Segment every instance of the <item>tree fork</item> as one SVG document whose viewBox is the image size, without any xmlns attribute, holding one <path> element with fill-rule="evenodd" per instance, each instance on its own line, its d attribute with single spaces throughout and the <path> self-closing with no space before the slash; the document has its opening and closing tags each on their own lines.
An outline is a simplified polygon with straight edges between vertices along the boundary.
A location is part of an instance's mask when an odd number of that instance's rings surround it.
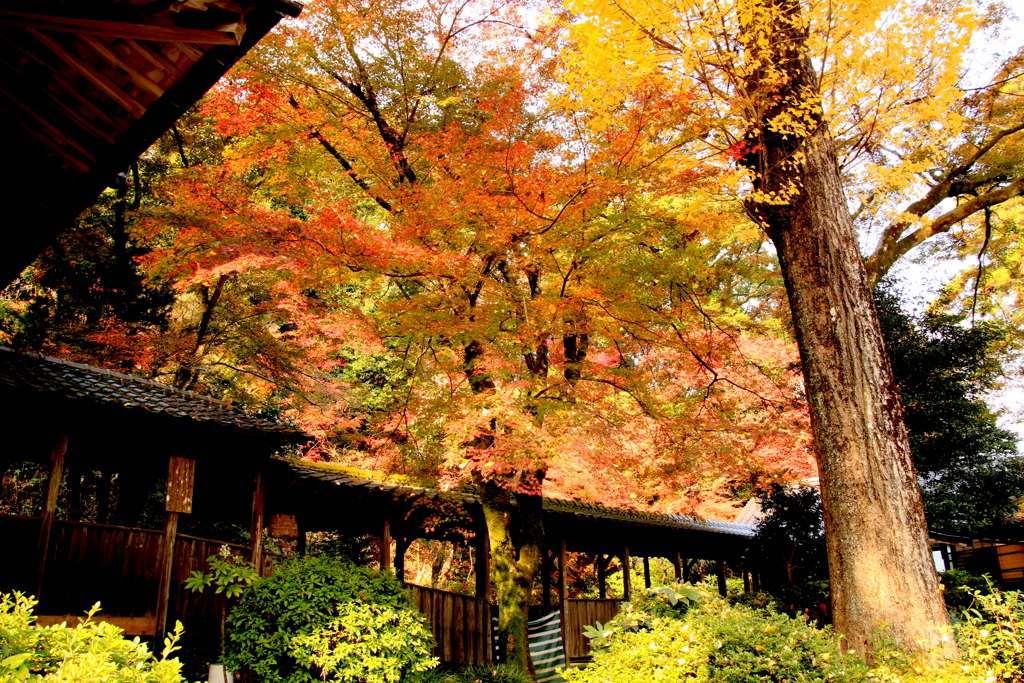
<svg viewBox="0 0 1024 683">
<path fill-rule="evenodd" d="M 815 452 L 819 466 L 835 626 L 852 648 L 870 657 L 870 644 L 881 624 L 903 648 L 949 656 L 955 651 L 952 642 L 943 638 L 942 628 L 949 624 L 927 540 L 926 522 L 897 391 L 841 181 L 836 153 L 818 103 L 817 78 L 806 52 L 806 37 L 799 0 L 768 0 L 769 27 L 743 27 L 750 61 L 773 65 L 748 75 L 745 85 L 750 93 L 764 93 L 759 118 L 750 122 L 744 163 L 753 173 L 755 190 L 747 208 L 767 231 L 777 250 L 790 304 L 809 398 Z M 785 131 L 773 130 L 770 122 L 784 112 L 800 118 L 802 124 Z"/>
</svg>

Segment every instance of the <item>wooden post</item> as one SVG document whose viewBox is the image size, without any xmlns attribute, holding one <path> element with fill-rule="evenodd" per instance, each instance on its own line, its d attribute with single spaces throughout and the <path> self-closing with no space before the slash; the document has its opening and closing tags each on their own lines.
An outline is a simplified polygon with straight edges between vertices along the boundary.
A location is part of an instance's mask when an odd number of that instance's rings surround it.
<svg viewBox="0 0 1024 683">
<path fill-rule="evenodd" d="M 169 609 L 170 589 L 173 581 L 175 549 L 179 517 L 180 513 L 192 513 L 195 469 L 195 460 L 173 456 L 168 461 L 168 473 L 165 500 L 166 517 L 160 564 L 160 578 L 157 599 L 155 633 L 157 643 L 162 642 L 166 629 Z"/>
<path fill-rule="evenodd" d="M 566 564 L 567 555 L 565 537 L 559 538 L 558 555 L 558 606 L 560 614 L 560 627 L 563 644 L 565 643 L 568 604 L 567 599 Z"/>
<path fill-rule="evenodd" d="M 627 600 L 631 599 L 631 572 L 630 553 L 628 544 L 624 546 L 622 559 L 623 573 L 623 598 Z"/>
<path fill-rule="evenodd" d="M 476 584 L 476 597 L 483 599 L 488 599 L 490 592 L 490 556 L 489 539 L 486 525 L 482 519 L 477 527 L 475 562 Z"/>
<path fill-rule="evenodd" d="M 674 568 L 675 578 L 678 582 L 682 580 L 682 561 L 681 554 L 678 550 L 671 559 Z"/>
<path fill-rule="evenodd" d="M 607 596 L 606 581 L 607 565 L 603 553 L 597 555 L 597 557 L 598 589 L 599 587 L 599 598 L 604 600 Z"/>
<path fill-rule="evenodd" d="M 299 557 L 305 557 L 307 550 L 306 526 L 304 525 L 305 517 L 296 514 L 296 552 Z"/>
<path fill-rule="evenodd" d="M 383 521 L 383 526 L 380 541 L 380 567 L 381 571 L 386 571 L 393 572 L 393 565 L 391 549 L 392 536 L 391 535 L 391 522 L 390 517 L 386 516 Z"/>
<path fill-rule="evenodd" d="M 725 571 L 725 561 L 720 559 L 716 561 L 716 570 L 719 594 L 724 598 L 727 594 Z"/>
<path fill-rule="evenodd" d="M 157 599 L 155 633 L 157 643 L 161 643 L 166 633 L 167 619 L 169 609 L 170 587 L 173 579 L 174 559 L 179 513 L 175 512 L 167 512 L 165 524 L 163 543 L 161 548 L 160 579 Z"/>
<path fill-rule="evenodd" d="M 411 541 L 403 536 L 396 538 L 396 549 L 394 561 L 395 573 L 400 582 L 405 582 L 405 556 Z"/>
<path fill-rule="evenodd" d="M 550 549 L 546 546 L 542 548 L 541 582 L 542 584 L 542 604 L 545 609 L 551 608 L 551 581 L 552 561 Z"/>
<path fill-rule="evenodd" d="M 646 554 L 643 558 L 643 564 L 645 587 L 647 589 L 651 588 L 651 576 L 649 558 Z"/>
<path fill-rule="evenodd" d="M 254 484 L 250 532 L 252 544 L 252 562 L 258 575 L 263 576 L 263 533 L 265 517 L 265 490 L 263 477 L 261 471 L 255 475 Z"/>
<path fill-rule="evenodd" d="M 565 538 L 560 539 L 558 565 L 559 569 L 558 590 L 559 602 L 564 610 L 564 604 L 567 599 L 566 564 L 566 560 L 567 556 Z"/>
<path fill-rule="evenodd" d="M 684 582 L 690 582 L 692 577 L 691 576 L 691 571 L 692 565 L 691 560 L 686 558 L 682 558 L 682 574 Z"/>
<path fill-rule="evenodd" d="M 68 440 L 66 435 L 59 438 L 51 452 L 51 466 L 48 483 L 47 494 L 44 504 L 39 535 L 37 556 L 38 560 L 37 572 L 36 599 L 39 600 L 41 595 L 53 521 L 64 470 L 65 458 Z"/>
</svg>

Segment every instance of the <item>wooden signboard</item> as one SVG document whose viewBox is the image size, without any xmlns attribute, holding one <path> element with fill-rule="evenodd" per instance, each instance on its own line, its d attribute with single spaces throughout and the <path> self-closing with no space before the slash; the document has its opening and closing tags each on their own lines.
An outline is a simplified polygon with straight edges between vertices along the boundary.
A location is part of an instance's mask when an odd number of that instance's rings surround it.
<svg viewBox="0 0 1024 683">
<path fill-rule="evenodd" d="M 180 513 L 191 513 L 192 509 L 195 468 L 195 460 L 179 457 L 171 457 L 169 465 L 166 492 L 166 511 Z"/>
<path fill-rule="evenodd" d="M 279 513 L 272 515 L 270 524 L 269 533 L 271 537 L 285 539 L 294 539 L 298 538 L 298 530 L 296 517 L 293 515 Z"/>
</svg>

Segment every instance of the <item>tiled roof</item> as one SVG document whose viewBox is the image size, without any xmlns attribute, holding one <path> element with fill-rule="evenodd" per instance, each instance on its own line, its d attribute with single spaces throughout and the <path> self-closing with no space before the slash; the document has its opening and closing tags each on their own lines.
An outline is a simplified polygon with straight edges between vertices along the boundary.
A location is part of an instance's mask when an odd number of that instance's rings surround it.
<svg viewBox="0 0 1024 683">
<path fill-rule="evenodd" d="M 132 376 L 37 354 L 21 353 L 0 345 L 0 387 L 6 386 L 69 398 L 119 406 L 203 422 L 213 422 L 230 428 L 251 431 L 282 433 L 294 431 L 274 421 L 251 416 L 225 402 L 203 395 Z"/>
<path fill-rule="evenodd" d="M 699 519 L 680 515 L 654 513 L 608 507 L 600 504 L 550 498 L 544 498 L 543 510 L 554 513 L 651 525 L 690 531 L 702 531 L 751 538 L 756 534 L 756 526 L 752 525 Z M 372 473 L 336 465 L 312 464 L 290 460 L 286 462 L 298 478 L 339 485 L 377 489 L 401 496 L 425 495 L 435 497 L 442 495 L 439 490 L 396 481 L 389 482 L 375 477 Z M 458 491 L 443 494 L 478 503 L 478 497 L 470 493 Z"/>
</svg>

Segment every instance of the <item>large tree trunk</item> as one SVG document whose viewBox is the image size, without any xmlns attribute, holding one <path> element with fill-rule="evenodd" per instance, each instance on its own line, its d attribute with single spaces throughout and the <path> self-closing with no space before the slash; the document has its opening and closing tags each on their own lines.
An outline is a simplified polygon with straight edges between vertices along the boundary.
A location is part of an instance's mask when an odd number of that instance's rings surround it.
<svg viewBox="0 0 1024 683">
<path fill-rule="evenodd" d="M 492 583 L 498 609 L 499 635 L 507 655 L 507 661 L 518 664 L 523 670 L 534 674 L 529 651 L 527 624 L 529 603 L 535 580 L 541 566 L 543 538 L 541 496 L 513 492 L 493 480 L 477 482 L 488 532 L 492 562 Z"/>
<path fill-rule="evenodd" d="M 754 172 L 755 194 L 747 206 L 776 245 L 790 302 L 810 404 L 815 453 L 819 464 L 835 627 L 859 653 L 870 655 L 872 636 L 885 624 L 898 644 L 911 651 L 932 650 L 947 656 L 954 646 L 942 639 L 940 627 L 949 625 L 927 540 L 926 522 L 897 392 L 840 177 L 836 153 L 817 102 L 817 80 L 806 51 L 798 0 L 768 0 L 776 24 L 768 31 L 769 41 L 749 40 L 748 54 L 783 71 L 753 73 L 745 85 L 760 98 L 759 119 L 752 122 L 744 164 Z M 770 121 L 784 111 L 793 112 L 798 103 L 803 104 L 803 127 L 773 132 Z M 783 202 L 769 200 L 768 191 L 786 197 Z"/>
</svg>

